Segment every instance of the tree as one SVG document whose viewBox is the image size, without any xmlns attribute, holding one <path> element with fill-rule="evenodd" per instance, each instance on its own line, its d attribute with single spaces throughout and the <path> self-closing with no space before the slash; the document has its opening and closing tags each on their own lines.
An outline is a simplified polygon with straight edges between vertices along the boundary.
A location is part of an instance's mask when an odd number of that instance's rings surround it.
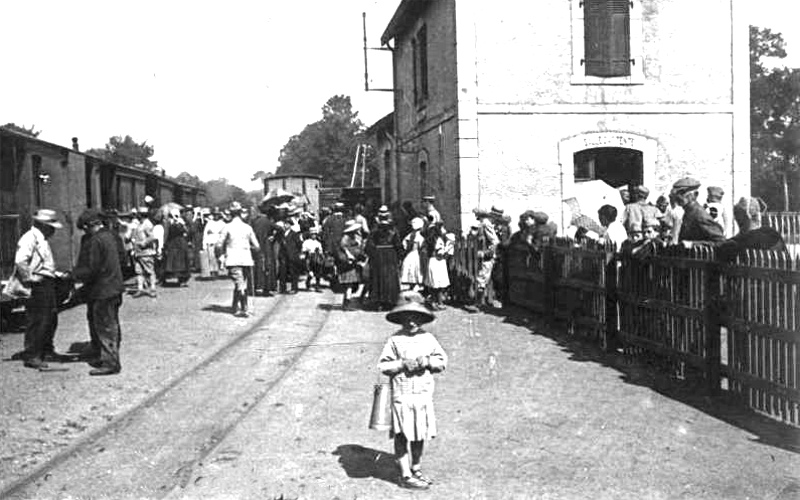
<svg viewBox="0 0 800 500">
<path fill-rule="evenodd" d="M 147 144 L 147 140 L 141 143 L 137 143 L 131 136 L 127 135 L 125 137 L 119 136 L 110 137 L 104 149 L 94 148 L 85 151 L 89 154 L 103 158 L 109 161 L 123 165 L 144 168 L 151 171 L 158 170 L 158 162 L 150 160 L 154 153 L 154 147 Z"/>
<path fill-rule="evenodd" d="M 330 98 L 322 108 L 322 119 L 305 127 L 302 132 L 290 138 L 280 153 L 277 174 L 307 174 L 322 176 L 322 186 L 329 187 L 349 186 L 356 152 L 359 144 L 365 142 L 364 126 L 358 118 L 358 113 L 353 111 L 350 96 L 337 95 Z M 378 175 L 373 162 L 369 162 L 366 184 L 373 185 L 377 183 Z"/>
<path fill-rule="evenodd" d="M 33 125 L 29 128 L 23 125 L 19 126 L 12 122 L 10 122 L 2 126 L 2 128 L 25 135 L 36 138 L 40 135 L 41 131 L 35 131 L 35 125 Z"/>
<path fill-rule="evenodd" d="M 204 183 L 198 176 L 191 174 L 187 172 L 182 172 L 175 177 L 175 180 L 184 184 L 196 187 L 204 187 Z"/>
<path fill-rule="evenodd" d="M 751 113 L 751 152 L 753 193 L 764 199 L 770 207 L 787 210 L 800 208 L 800 199 L 796 185 L 800 183 L 800 154 L 797 146 L 800 135 L 800 70 L 785 68 L 768 69 L 764 63 L 766 58 L 786 58 L 785 44 L 781 34 L 751 26 L 750 31 Z"/>
<path fill-rule="evenodd" d="M 205 183 L 206 200 L 209 206 L 217 206 L 224 209 L 233 201 L 237 201 L 244 206 L 251 205 L 247 192 L 237 186 L 229 184 L 228 180 L 224 178 L 219 178 Z"/>
</svg>

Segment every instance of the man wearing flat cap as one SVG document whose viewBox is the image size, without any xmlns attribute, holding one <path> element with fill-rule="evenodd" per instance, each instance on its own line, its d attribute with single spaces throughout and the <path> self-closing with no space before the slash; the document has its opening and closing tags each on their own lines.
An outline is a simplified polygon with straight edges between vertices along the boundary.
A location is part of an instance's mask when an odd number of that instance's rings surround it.
<svg viewBox="0 0 800 500">
<path fill-rule="evenodd" d="M 697 201 L 700 182 L 692 178 L 687 177 L 675 182 L 671 192 L 677 205 L 682 207 L 684 211 L 679 237 L 680 242 L 700 241 L 718 243 L 725 240 L 723 230 Z"/>
<path fill-rule="evenodd" d="M 54 350 L 53 341 L 58 322 L 57 317 L 58 307 L 55 281 L 61 274 L 57 272 L 51 248 L 48 241 L 62 224 L 58 221 L 55 210 L 41 209 L 32 216 L 32 227 L 18 239 L 15 263 L 18 277 L 21 282 L 29 286 L 31 293 L 25 304 L 26 324 L 24 343 L 24 350 L 18 357 L 23 359 L 26 367 L 37 369 L 46 369 L 48 360 L 61 360 Z"/>
<path fill-rule="evenodd" d="M 119 349 L 121 336 L 119 313 L 124 289 L 122 273 L 115 235 L 103 223 L 103 217 L 98 210 L 88 209 L 80 216 L 88 238 L 85 242 L 85 249 L 82 241 L 81 255 L 73 272 L 75 280 L 84 283 L 87 305 L 87 319 L 89 320 L 93 346 L 98 357 L 88 362 L 95 368 L 88 373 L 95 376 L 118 374 L 121 369 Z"/>
</svg>

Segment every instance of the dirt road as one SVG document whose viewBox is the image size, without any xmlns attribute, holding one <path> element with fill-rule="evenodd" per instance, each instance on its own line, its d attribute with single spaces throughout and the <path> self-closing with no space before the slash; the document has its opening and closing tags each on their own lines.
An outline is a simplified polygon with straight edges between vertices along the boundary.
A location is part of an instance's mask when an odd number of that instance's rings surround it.
<svg viewBox="0 0 800 500">
<path fill-rule="evenodd" d="M 159 385 L 151 375 L 138 403 L 121 410 L 108 427 L 99 427 L 69 445 L 53 468 L 5 493 L 12 498 L 221 498 L 390 499 L 425 495 L 431 498 L 680 498 L 695 499 L 796 498 L 800 490 L 800 443 L 797 432 L 752 414 L 714 404 L 666 381 L 650 376 L 647 368 L 626 362 L 620 355 L 607 355 L 518 314 L 503 316 L 448 309 L 430 327 L 450 355 L 450 366 L 437 380 L 436 406 L 441 435 L 427 445 L 423 466 L 437 482 L 429 492 L 415 493 L 399 489 L 388 435 L 367 429 L 377 356 L 392 327 L 379 312 L 341 312 L 331 294 L 302 293 L 291 297 L 260 300 L 262 318 L 231 326 L 213 349 L 195 353 L 195 366 L 176 372 L 171 382 Z M 230 324 L 227 316 L 186 306 L 178 325 L 193 316 L 192 328 L 202 336 L 213 321 Z M 130 389 L 127 381 L 100 385 L 106 396 Z M 64 382 L 65 387 L 87 387 L 84 377 Z M 71 411 L 69 402 L 59 402 L 67 414 Z M 179 357 L 193 351 L 184 344 Z M 133 352 L 128 352 L 128 365 L 134 365 Z"/>
</svg>

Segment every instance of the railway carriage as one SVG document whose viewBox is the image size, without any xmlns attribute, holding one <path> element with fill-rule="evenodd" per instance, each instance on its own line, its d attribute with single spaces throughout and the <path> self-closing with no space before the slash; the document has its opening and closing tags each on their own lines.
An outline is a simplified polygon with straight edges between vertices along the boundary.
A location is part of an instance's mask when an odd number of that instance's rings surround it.
<svg viewBox="0 0 800 500">
<path fill-rule="evenodd" d="M 31 225 L 31 216 L 38 208 L 49 208 L 57 211 L 65 227 L 55 233 L 50 242 L 59 269 L 71 270 L 79 252 L 81 233 L 75 226 L 76 219 L 84 209 L 94 207 L 124 212 L 142 204 L 145 196 L 150 195 L 160 204 L 172 201 L 184 204 L 201 205 L 205 203 L 205 194 L 202 189 L 180 183 L 158 172 L 119 164 L 79 151 L 74 139 L 72 149 L 0 127 L 0 278 L 3 284 L 13 271 L 17 240 Z M 6 306 L 9 298 L 0 294 Z"/>
</svg>

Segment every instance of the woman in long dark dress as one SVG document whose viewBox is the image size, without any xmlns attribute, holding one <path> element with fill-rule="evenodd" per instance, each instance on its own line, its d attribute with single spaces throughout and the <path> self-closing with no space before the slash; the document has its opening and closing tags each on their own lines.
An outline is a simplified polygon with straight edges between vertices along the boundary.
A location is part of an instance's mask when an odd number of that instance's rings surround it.
<svg viewBox="0 0 800 500">
<path fill-rule="evenodd" d="M 399 269 L 399 260 L 403 251 L 401 239 L 394 224 L 387 206 L 381 206 L 378 212 L 377 225 L 370 235 L 366 250 L 369 257 L 371 286 L 370 298 L 372 303 L 382 310 L 390 310 L 396 305 L 400 292 Z"/>
<path fill-rule="evenodd" d="M 188 231 L 185 222 L 178 211 L 175 211 L 170 214 L 170 221 L 165 239 L 164 251 L 165 255 L 164 280 L 172 278 L 177 278 L 178 282 L 181 286 L 186 286 L 190 276 L 190 262 L 188 236 Z"/>
</svg>

